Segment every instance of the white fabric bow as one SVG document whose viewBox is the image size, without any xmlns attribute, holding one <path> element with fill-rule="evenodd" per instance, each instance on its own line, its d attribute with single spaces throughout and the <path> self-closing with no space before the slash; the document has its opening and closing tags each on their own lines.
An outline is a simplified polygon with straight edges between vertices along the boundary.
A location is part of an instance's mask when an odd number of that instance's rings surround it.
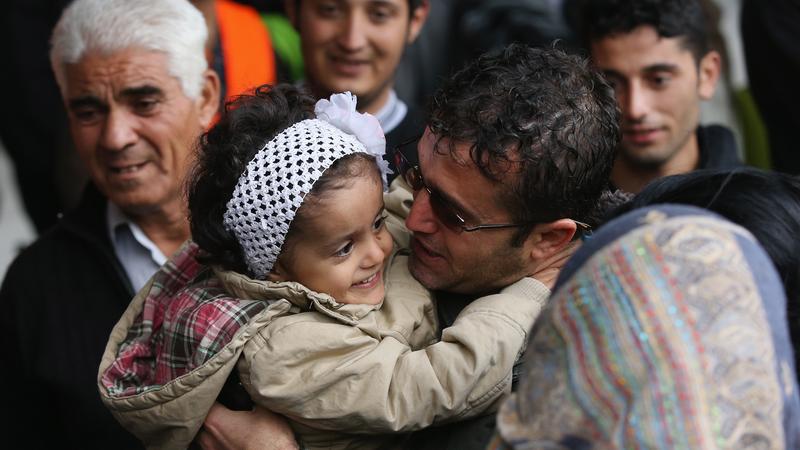
<svg viewBox="0 0 800 450">
<path fill-rule="evenodd" d="M 387 175 L 392 173 L 388 162 L 383 158 L 386 152 L 386 139 L 379 122 L 375 117 L 367 113 L 360 113 L 356 110 L 357 98 L 348 91 L 331 95 L 330 99 L 320 99 L 315 106 L 315 113 L 318 119 L 323 120 L 338 128 L 344 132 L 355 136 L 366 148 L 367 153 L 374 156 L 381 172 L 384 189 L 388 188 Z"/>
</svg>

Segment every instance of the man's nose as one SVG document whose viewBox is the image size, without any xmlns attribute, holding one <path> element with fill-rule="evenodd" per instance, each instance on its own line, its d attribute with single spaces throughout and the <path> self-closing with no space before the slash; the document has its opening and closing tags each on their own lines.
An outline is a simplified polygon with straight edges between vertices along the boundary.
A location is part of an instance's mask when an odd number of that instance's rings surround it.
<svg viewBox="0 0 800 450">
<path fill-rule="evenodd" d="M 134 119 L 124 111 L 116 110 L 112 109 L 107 115 L 102 132 L 100 145 L 105 149 L 115 151 L 122 150 L 135 143 L 137 139 L 137 134 L 134 128 Z"/>
<path fill-rule="evenodd" d="M 406 227 L 411 231 L 416 233 L 433 234 L 438 230 L 438 222 L 432 210 L 430 194 L 424 188 L 419 190 L 415 193 L 413 202 L 408 216 L 405 221 Z"/>
<path fill-rule="evenodd" d="M 369 23 L 364 14 L 356 11 L 350 13 L 344 21 L 338 36 L 338 42 L 341 47 L 349 51 L 356 51 L 366 46 L 367 42 L 367 30 Z"/>
<path fill-rule="evenodd" d="M 629 84 L 620 102 L 625 119 L 636 122 L 643 120 L 649 112 L 650 108 L 650 99 L 647 90 L 643 88 L 640 83 L 636 82 Z"/>
</svg>

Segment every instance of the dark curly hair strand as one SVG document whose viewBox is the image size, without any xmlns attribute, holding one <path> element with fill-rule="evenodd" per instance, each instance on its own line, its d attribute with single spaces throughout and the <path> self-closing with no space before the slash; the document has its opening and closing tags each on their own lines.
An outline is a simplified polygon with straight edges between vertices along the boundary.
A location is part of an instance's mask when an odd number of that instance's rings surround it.
<svg viewBox="0 0 800 450">
<path fill-rule="evenodd" d="M 435 94 L 430 107 L 430 130 L 438 138 L 437 151 L 443 137 L 449 140 L 451 154 L 456 143 L 469 143 L 472 160 L 487 177 L 496 181 L 513 166 L 520 174 L 498 200 L 504 204 L 517 223 L 543 223 L 569 217 L 595 225 L 593 210 L 607 185 L 619 138 L 619 113 L 613 90 L 598 73 L 591 69 L 585 59 L 554 49 L 538 49 L 519 44 L 513 44 L 498 53 L 485 54 L 458 72 Z M 520 245 L 533 227 L 522 227 L 513 238 L 514 245 Z"/>
</svg>

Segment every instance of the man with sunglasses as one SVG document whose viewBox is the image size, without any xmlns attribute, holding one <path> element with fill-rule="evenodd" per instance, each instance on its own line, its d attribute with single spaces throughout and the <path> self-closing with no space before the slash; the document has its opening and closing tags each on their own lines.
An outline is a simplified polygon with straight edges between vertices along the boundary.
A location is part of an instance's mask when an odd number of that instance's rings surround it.
<svg viewBox="0 0 800 450">
<path fill-rule="evenodd" d="M 449 326 L 461 310 L 475 297 L 497 291 L 525 277 L 532 277 L 542 285 L 529 295 L 531 300 L 544 305 L 561 268 L 602 213 L 601 197 L 607 186 L 619 136 L 618 113 L 613 90 L 584 60 L 557 50 L 534 49 L 521 45 L 511 45 L 500 53 L 482 56 L 447 80 L 433 98 L 427 129 L 421 137 L 394 151 L 395 164 L 400 174 L 392 184 L 385 205 L 393 214 L 388 224 L 393 235 L 412 249 L 409 267 L 414 277 L 436 294 L 441 329 Z M 206 422 L 205 448 L 275 448 L 293 448 L 285 423 L 267 411 L 232 412 L 219 409 L 220 415 L 211 414 Z M 494 428 L 494 415 L 412 433 L 405 448 L 458 449 L 485 448 Z M 242 447 L 236 433 L 247 430 L 249 441 Z M 419 158 L 419 165 L 407 163 L 414 150 Z"/>
<path fill-rule="evenodd" d="M 405 217 L 405 225 L 412 234 L 409 245 L 413 252 L 408 266 L 416 279 L 436 293 L 441 329 L 449 326 L 461 310 L 476 296 L 497 291 L 524 277 L 532 277 L 548 288 L 530 295 L 532 299 L 543 304 L 563 265 L 602 215 L 603 201 L 619 137 L 618 114 L 613 89 L 581 59 L 556 50 L 535 49 L 513 44 L 500 53 L 482 56 L 447 80 L 433 98 L 427 129 L 415 145 L 420 164 L 412 166 L 404 156 L 415 150 L 413 144 L 395 150 L 396 164 L 401 175 L 392 185 L 386 207 Z M 494 428 L 494 415 L 423 431 L 412 437 L 407 448 L 484 448 Z"/>
<path fill-rule="evenodd" d="M 481 57 L 448 80 L 433 98 L 428 127 L 416 145 L 420 165 L 413 167 L 403 161 L 411 146 L 397 149 L 394 156 L 403 180 L 392 185 L 392 197 L 401 189 L 413 190 L 413 204 L 408 197 L 396 204 L 411 234 L 411 271 L 427 288 L 449 294 L 463 294 L 468 298 L 494 291 L 529 275 L 548 285 L 554 281 L 560 266 L 575 237 L 586 233 L 596 222 L 598 202 L 607 186 L 619 133 L 614 93 L 607 83 L 582 60 L 555 50 L 540 50 L 514 44 L 500 53 Z M 390 199 L 389 208 L 398 211 Z"/>
</svg>

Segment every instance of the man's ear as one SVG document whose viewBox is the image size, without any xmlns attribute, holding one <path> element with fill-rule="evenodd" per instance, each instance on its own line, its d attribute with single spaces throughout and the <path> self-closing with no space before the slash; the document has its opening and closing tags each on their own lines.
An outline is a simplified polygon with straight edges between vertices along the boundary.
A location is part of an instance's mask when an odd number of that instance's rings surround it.
<svg viewBox="0 0 800 450">
<path fill-rule="evenodd" d="M 407 41 L 407 45 L 412 44 L 416 39 L 420 33 L 424 25 L 430 11 L 430 4 L 429 0 L 422 0 L 418 6 L 411 13 Z"/>
<path fill-rule="evenodd" d="M 547 259 L 558 253 L 570 244 L 577 230 L 577 225 L 572 219 L 561 219 L 551 222 L 537 225 L 523 245 L 533 261 L 542 261 Z"/>
<path fill-rule="evenodd" d="M 204 74 L 204 82 L 200 93 L 196 101 L 198 105 L 199 116 L 203 129 L 208 129 L 211 125 L 220 107 L 220 79 L 216 72 L 208 68 Z"/>
<path fill-rule="evenodd" d="M 297 10 L 298 3 L 297 0 L 283 0 L 284 11 L 286 16 L 295 29 L 299 31 L 298 17 L 299 13 Z"/>
<path fill-rule="evenodd" d="M 715 92 L 716 86 L 721 74 L 721 67 L 722 63 L 720 54 L 716 51 L 712 50 L 705 55 L 700 61 L 699 66 L 698 91 L 700 98 L 704 100 L 708 100 L 712 98 Z"/>
</svg>

